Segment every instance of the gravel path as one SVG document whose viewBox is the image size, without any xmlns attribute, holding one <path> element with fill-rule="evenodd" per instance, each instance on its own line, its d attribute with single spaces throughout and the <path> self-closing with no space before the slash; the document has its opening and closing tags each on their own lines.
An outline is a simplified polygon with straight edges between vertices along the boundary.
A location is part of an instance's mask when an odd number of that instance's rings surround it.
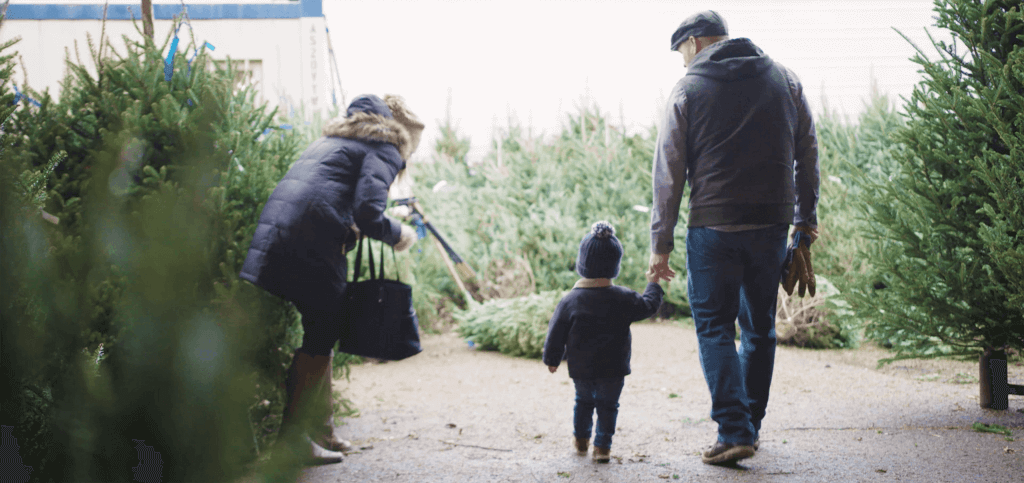
<svg viewBox="0 0 1024 483">
<path fill-rule="evenodd" d="M 600 482 L 721 481 L 816 482 L 829 481 L 1024 482 L 1024 398 L 1011 396 L 1009 411 L 982 410 L 977 406 L 978 388 L 977 381 L 977 364 L 945 361 L 902 361 L 878 371 L 874 364 L 885 352 L 869 348 L 852 351 L 814 351 L 779 347 L 772 393 L 757 455 L 734 469 L 702 465 L 699 455 L 715 438 L 716 424 L 709 420 L 710 400 L 697 357 L 697 342 L 692 326 L 666 323 L 634 324 L 632 375 L 626 377 L 610 464 L 595 464 L 571 451 L 573 389 L 564 365 L 551 375 L 540 361 L 507 357 L 497 353 L 472 350 L 454 334 L 424 336 L 424 352 L 405 361 L 354 366 L 350 382 L 335 385 L 362 410 L 358 417 L 347 419 L 337 432 L 361 449 L 340 464 L 305 469 L 301 482 Z M 1002 435 L 972 431 L 973 422 L 997 423 L 1012 429 L 1014 442 Z M 1011 365 L 1011 381 L 1024 381 L 1024 367 Z"/>
</svg>

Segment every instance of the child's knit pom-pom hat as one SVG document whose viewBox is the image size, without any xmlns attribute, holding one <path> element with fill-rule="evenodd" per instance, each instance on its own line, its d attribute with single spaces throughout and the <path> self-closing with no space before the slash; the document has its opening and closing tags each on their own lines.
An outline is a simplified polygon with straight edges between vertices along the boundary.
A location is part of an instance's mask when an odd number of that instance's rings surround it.
<svg viewBox="0 0 1024 483">
<path fill-rule="evenodd" d="M 606 221 L 597 221 L 592 227 L 590 232 L 581 241 L 576 267 L 577 273 L 584 278 L 615 278 L 619 274 L 620 262 L 623 252 L 622 246 L 616 237 L 614 227 Z"/>
</svg>

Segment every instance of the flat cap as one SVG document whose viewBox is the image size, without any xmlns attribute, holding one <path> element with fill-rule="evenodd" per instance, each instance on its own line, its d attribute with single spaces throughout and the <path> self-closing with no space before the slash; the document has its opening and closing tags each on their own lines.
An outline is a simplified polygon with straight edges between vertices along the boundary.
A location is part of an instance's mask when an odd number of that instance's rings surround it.
<svg viewBox="0 0 1024 483">
<path fill-rule="evenodd" d="M 684 20 L 673 34 L 671 38 L 671 50 L 676 50 L 680 45 L 691 37 L 698 37 L 719 36 L 728 35 L 727 25 L 725 20 L 716 12 L 712 10 L 707 10 L 693 15 Z"/>
</svg>

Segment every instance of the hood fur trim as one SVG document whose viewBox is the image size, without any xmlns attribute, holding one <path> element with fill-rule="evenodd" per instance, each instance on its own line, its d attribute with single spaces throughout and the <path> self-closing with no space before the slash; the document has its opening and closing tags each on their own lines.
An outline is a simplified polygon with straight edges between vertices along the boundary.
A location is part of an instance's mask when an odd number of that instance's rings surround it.
<svg viewBox="0 0 1024 483">
<path fill-rule="evenodd" d="M 404 101 L 400 96 L 387 94 L 383 97 L 383 101 L 391 112 L 395 120 L 404 126 L 407 130 L 410 136 L 410 155 L 417 150 L 421 135 L 425 125 L 407 106 Z"/>
<path fill-rule="evenodd" d="M 394 119 L 390 119 L 380 115 L 367 112 L 355 112 L 350 116 L 335 119 L 327 123 L 323 130 L 322 135 L 363 141 L 380 142 L 390 143 L 398 148 L 401 158 L 406 161 L 415 149 L 408 129 L 401 123 Z"/>
<path fill-rule="evenodd" d="M 384 96 L 383 100 L 396 120 L 410 128 L 417 128 L 422 129 L 426 126 L 419 119 L 405 104 L 403 99 L 399 96 L 390 94 Z"/>
</svg>

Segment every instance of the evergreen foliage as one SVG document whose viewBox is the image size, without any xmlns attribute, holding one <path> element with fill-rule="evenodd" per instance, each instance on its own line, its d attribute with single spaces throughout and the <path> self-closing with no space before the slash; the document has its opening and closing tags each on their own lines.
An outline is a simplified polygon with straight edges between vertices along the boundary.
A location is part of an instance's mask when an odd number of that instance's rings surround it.
<svg viewBox="0 0 1024 483">
<path fill-rule="evenodd" d="M 568 289 L 577 277 L 574 270 L 578 244 L 593 219 L 610 218 L 625 249 L 621 274 L 615 283 L 639 289 L 643 286 L 649 248 L 649 213 L 635 209 L 650 207 L 650 163 L 653 155 L 654 127 L 646 134 L 626 138 L 589 107 L 571 120 L 558 137 L 546 140 L 525 134 L 520 126 L 510 126 L 509 133 L 479 166 L 442 161 L 447 143 L 438 143 L 435 163 L 414 164 L 410 167 L 421 187 L 416 193 L 430 212 L 432 221 L 481 276 L 469 286 L 482 299 L 516 299 L 543 291 Z M 838 290 L 826 290 L 812 301 L 793 297 L 785 308 L 779 303 L 789 328 L 783 344 L 822 348 L 854 347 L 860 339 L 862 323 L 839 294 L 851 286 L 869 285 L 870 260 L 857 256 L 857 250 L 865 241 L 863 221 L 856 218 L 855 201 L 863 195 L 865 182 L 884 179 L 896 169 L 892 154 L 896 144 L 889 136 L 904 123 L 888 99 L 873 92 L 868 107 L 856 123 L 843 123 L 833 112 L 817 119 L 822 179 L 819 213 L 822 235 L 813 252 L 820 287 L 832 280 Z M 464 329 L 479 313 L 463 299 L 434 248 L 422 243 L 410 255 L 417 282 L 414 296 L 421 321 L 426 328 L 454 313 Z M 685 259 L 679 252 L 671 260 L 680 277 L 670 283 L 662 316 L 687 316 Z M 677 246 L 685 246 L 685 221 L 677 226 Z M 460 315 L 452 300 L 467 308 L 468 313 Z M 686 205 L 684 201 L 680 220 L 686 220 Z"/>
<path fill-rule="evenodd" d="M 851 309 L 843 294 L 854 288 L 873 288 L 875 280 L 871 280 L 872 260 L 857 253 L 869 241 L 866 237 L 868 226 L 857 206 L 866 194 L 865 185 L 869 183 L 886 183 L 897 167 L 893 154 L 898 145 L 890 136 L 905 123 L 888 98 L 872 90 L 866 108 L 854 123 L 843 122 L 835 112 L 827 112 L 816 120 L 821 178 L 820 196 L 818 208 L 820 237 L 811 250 L 820 293 L 829 295 L 808 300 L 797 297 L 786 297 L 780 292 L 780 311 L 777 321 L 786 320 L 795 330 L 780 330 L 780 343 L 820 348 L 854 347 L 860 342 L 863 326 L 862 318 Z M 810 334 L 809 328 L 820 325 L 823 320 L 829 325 Z M 837 290 L 821 290 L 831 281 Z"/>
<path fill-rule="evenodd" d="M 509 125 L 509 134 L 494 142 L 492 151 L 482 163 L 473 166 L 450 162 L 414 164 L 409 169 L 422 188 L 416 191 L 432 222 L 480 276 L 470 288 L 483 299 L 510 298 L 571 287 L 577 278 L 575 264 L 580 242 L 593 222 L 604 219 L 613 225 L 624 250 L 620 274 L 614 283 L 638 290 L 644 287 L 650 247 L 651 169 L 655 128 L 641 135 L 627 136 L 601 116 L 596 107 L 586 106 L 573 117 L 557 137 L 547 140 L 524 133 L 519 125 Z M 465 303 L 446 272 L 434 262 L 422 263 L 431 274 L 420 273 L 421 257 L 434 257 L 435 250 L 424 247 L 413 253 L 418 280 L 436 280 L 437 292 Z M 687 315 L 685 277 L 670 284 L 666 300 Z M 672 258 L 673 269 L 685 274 L 684 257 L 678 256 Z M 676 229 L 680 247 L 685 236 L 685 222 Z"/>
<path fill-rule="evenodd" d="M 869 320 L 867 336 L 893 343 L 897 359 L 948 354 L 975 357 L 984 349 L 1024 348 L 1024 305 L 1021 294 L 1022 254 L 1020 243 L 1023 236 L 1021 184 L 1024 160 L 1024 33 L 1020 2 L 1005 0 L 936 0 L 937 26 L 951 31 L 953 42 L 933 41 L 940 58 L 931 61 L 920 49 L 912 61 L 921 65 L 926 79 L 916 87 L 906 106 L 907 124 L 898 129 L 894 139 L 901 145 L 894 151 L 898 169 L 889 180 L 866 182 L 861 200 L 868 242 L 856 255 L 870 262 L 869 278 L 888 287 L 881 291 L 862 285 L 849 287 L 846 298 L 858 316 Z"/>
<path fill-rule="evenodd" d="M 435 152 L 443 161 L 462 163 L 466 163 L 466 156 L 470 148 L 470 139 L 458 136 L 458 124 L 453 121 L 451 114 L 451 92 L 449 88 L 446 110 L 446 114 L 443 122 L 438 122 L 438 127 L 440 135 L 435 144 Z"/>
<path fill-rule="evenodd" d="M 432 221 L 480 275 L 470 287 L 483 299 L 518 299 L 538 292 L 567 290 L 578 277 L 574 271 L 579 241 L 596 219 L 610 219 L 624 247 L 623 267 L 615 283 L 640 290 L 646 283 L 643 276 L 648 264 L 650 215 L 645 211 L 651 204 L 650 165 L 653 154 L 655 127 L 642 135 L 625 137 L 591 106 L 573 117 L 557 138 L 545 140 L 526 134 L 515 124 L 481 164 L 472 166 L 442 161 L 447 143 L 438 143 L 439 159 L 427 164 L 412 164 L 411 169 L 421 187 L 416 193 L 430 212 Z M 859 197 L 866 179 L 884 179 L 893 168 L 891 152 L 895 143 L 887 136 L 903 122 L 885 97 L 874 95 L 868 108 L 855 125 L 841 122 L 833 113 L 817 120 L 823 181 L 819 216 L 823 235 L 814 248 L 815 265 L 823 286 L 834 280 L 837 287 L 861 283 L 870 264 L 854 254 L 865 237 L 854 215 L 853 201 Z M 812 347 L 831 348 L 856 346 L 862 326 L 835 289 L 815 299 L 809 310 L 803 310 L 808 301 L 797 298 L 785 310 L 790 316 L 791 335 L 783 343 Z M 425 326 L 434 325 L 437 314 L 459 313 L 447 303 L 455 299 L 470 312 L 455 317 L 463 328 L 474 323 L 478 310 L 465 302 L 433 247 L 421 245 L 411 253 L 416 279 L 417 312 Z M 685 256 L 677 252 L 670 262 L 680 276 L 669 284 L 662 316 L 687 316 Z M 676 233 L 678 246 L 685 246 L 685 199 Z"/>
<path fill-rule="evenodd" d="M 566 295 L 566 291 L 553 290 L 511 299 L 493 299 L 480 304 L 475 304 L 454 317 L 461 322 L 457 332 L 481 350 L 497 350 L 506 355 L 533 358 L 541 358 L 549 321 L 560 300 Z"/>
<path fill-rule="evenodd" d="M 14 137 L 11 133 L 10 118 L 18 107 L 12 88 L 13 54 L 10 49 L 19 41 L 14 39 L 0 45 L 0 154 L 0 288 L 0 360 L 0 424 L 14 428 L 11 434 L 20 443 L 19 454 L 25 464 L 22 468 L 4 464 L 5 477 L 21 478 L 38 472 L 40 464 L 53 446 L 52 441 L 31 437 L 50 429 L 52 394 L 50 388 L 32 384 L 40 375 L 40 370 L 20 356 L 29 344 L 19 326 L 23 322 L 41 318 L 40 293 L 45 293 L 47 279 L 53 275 L 54 268 L 47 253 L 44 222 L 39 214 L 46 197 L 45 181 L 56 165 L 64 160 L 64 153 L 57 153 L 39 169 L 28 169 L 16 163 L 10 146 Z"/>
<path fill-rule="evenodd" d="M 291 305 L 237 278 L 264 203 L 299 151 L 300 139 L 288 130 L 264 136 L 275 115 L 254 101 L 254 89 L 234 85 L 234 72 L 214 69 L 203 50 L 193 59 L 175 55 L 171 81 L 164 81 L 164 58 L 170 33 L 160 47 L 147 38 L 124 38 L 128 51 L 120 57 L 105 38 L 89 49 L 96 74 L 68 59 L 69 76 L 64 80 L 59 100 L 24 88 L 40 105 L 19 107 L 3 130 L 3 243 L 1 276 L 6 290 L 2 291 L 4 380 L 3 418 L 14 421 L 22 456 L 39 481 L 129 481 L 138 460 L 134 440 L 142 440 L 164 456 L 164 481 L 221 481 L 237 477 L 258 441 L 262 447 L 278 425 L 283 403 L 284 370 L 301 337 L 297 311 Z M 57 226 L 14 214 L 16 206 L 41 205 L 61 220 Z M 1 74 L 10 79 L 10 56 L 3 56 Z M 0 104 L 9 105 L 12 99 L 5 81 Z M 15 183 L 37 188 L 30 193 L 7 188 Z"/>
<path fill-rule="evenodd" d="M 854 203 L 865 196 L 865 185 L 870 182 L 887 182 L 889 176 L 896 172 L 896 162 L 892 155 L 898 144 L 890 136 L 905 124 L 889 98 L 872 91 L 865 109 L 853 124 L 844 122 L 834 113 L 830 112 L 816 119 L 816 131 L 818 139 L 821 180 L 820 196 L 818 208 L 820 237 L 813 246 L 815 272 L 830 278 L 847 278 L 851 272 L 859 274 L 865 273 L 871 260 L 858 256 L 856 248 L 866 243 L 863 236 L 864 221 L 856 216 L 860 213 Z"/>
</svg>

